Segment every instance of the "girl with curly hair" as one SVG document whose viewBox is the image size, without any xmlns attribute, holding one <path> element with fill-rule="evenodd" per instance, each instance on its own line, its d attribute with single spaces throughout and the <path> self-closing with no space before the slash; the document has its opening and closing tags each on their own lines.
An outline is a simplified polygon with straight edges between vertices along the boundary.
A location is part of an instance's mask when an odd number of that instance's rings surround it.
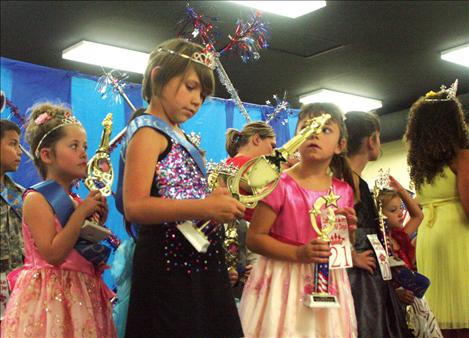
<svg viewBox="0 0 469 338">
<path fill-rule="evenodd" d="M 462 107 L 456 96 L 456 83 L 448 89 L 443 88 L 439 93 L 430 92 L 416 101 L 411 108 L 405 138 L 409 148 L 407 159 L 410 169 L 410 177 L 415 186 L 418 198 L 423 207 L 425 218 L 419 230 L 417 240 L 417 264 L 419 272 L 429 277 L 432 283 L 426 293 L 427 300 L 432 308 L 445 337 L 460 337 L 469 335 L 469 288 L 467 282 L 467 273 L 469 266 L 469 134 Z"/>
</svg>

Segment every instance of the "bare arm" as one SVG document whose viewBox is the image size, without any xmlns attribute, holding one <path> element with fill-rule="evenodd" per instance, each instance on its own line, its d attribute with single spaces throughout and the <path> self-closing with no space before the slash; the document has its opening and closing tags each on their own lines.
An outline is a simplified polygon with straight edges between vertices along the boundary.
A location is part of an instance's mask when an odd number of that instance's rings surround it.
<svg viewBox="0 0 469 338">
<path fill-rule="evenodd" d="M 28 225 L 37 248 L 42 257 L 49 263 L 53 265 L 58 265 L 62 263 L 70 253 L 78 239 L 81 227 L 85 219 L 94 213 L 101 210 L 101 198 L 99 193 L 95 191 L 90 193 L 89 197 L 72 213 L 68 221 L 61 231 L 57 232 L 55 225 L 55 216 L 52 209 L 46 200 L 40 193 L 32 192 L 26 196 L 23 207 L 23 216 L 25 221 Z"/>
<path fill-rule="evenodd" d="M 245 209 L 241 204 L 229 196 L 225 189 L 205 199 L 179 200 L 165 199 L 151 196 L 150 192 L 159 154 L 161 154 L 167 146 L 167 139 L 161 134 L 150 128 L 141 128 L 132 138 L 127 149 L 123 185 L 123 196 L 125 216 L 129 222 L 141 224 L 156 224 L 168 221 L 180 221 L 194 219 L 202 220 L 209 219 L 215 219 L 223 222 L 232 220 L 234 215 L 242 217 Z"/>
<path fill-rule="evenodd" d="M 326 263 L 330 254 L 329 246 L 326 242 L 316 239 L 305 245 L 301 246 L 290 245 L 277 240 L 268 234 L 277 216 L 270 207 L 263 203 L 259 203 L 254 213 L 250 226 L 248 230 L 246 242 L 249 249 L 264 256 L 280 260 L 308 263 L 313 262 L 320 263 Z"/>
<path fill-rule="evenodd" d="M 457 176 L 457 187 L 463 209 L 465 213 L 467 218 L 469 218 L 469 149 L 461 149 L 458 153 L 456 164 Z"/>
<path fill-rule="evenodd" d="M 416 200 L 413 199 L 410 195 L 394 177 L 390 176 L 390 186 L 397 192 L 399 196 L 402 200 L 406 207 L 409 213 L 410 219 L 404 226 L 404 231 L 409 235 L 415 232 L 423 220 L 424 215 L 418 204 Z"/>
</svg>

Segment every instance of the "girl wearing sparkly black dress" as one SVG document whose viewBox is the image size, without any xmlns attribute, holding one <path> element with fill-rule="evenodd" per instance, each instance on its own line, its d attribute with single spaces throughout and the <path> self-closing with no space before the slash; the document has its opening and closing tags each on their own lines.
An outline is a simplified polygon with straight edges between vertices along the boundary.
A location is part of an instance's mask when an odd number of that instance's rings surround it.
<svg viewBox="0 0 469 338">
<path fill-rule="evenodd" d="M 133 118 L 129 124 L 122 152 L 120 182 L 122 207 L 126 220 L 137 225 L 137 238 L 133 262 L 132 283 L 126 331 L 126 337 L 242 337 L 243 333 L 230 288 L 223 250 L 223 227 L 215 226 L 208 236 L 210 245 L 206 253 L 199 253 L 178 230 L 177 224 L 189 220 L 199 221 L 212 219 L 221 223 L 230 221 L 244 214 L 244 206 L 231 197 L 226 190 L 218 190 L 207 196 L 207 184 L 204 165 L 199 150 L 187 139 L 179 125 L 194 116 L 207 96 L 213 92 L 214 80 L 210 59 L 199 57 L 203 47 L 180 39 L 174 39 L 161 44 L 152 52 L 143 80 L 142 93 L 149 106 L 143 114 Z"/>
</svg>

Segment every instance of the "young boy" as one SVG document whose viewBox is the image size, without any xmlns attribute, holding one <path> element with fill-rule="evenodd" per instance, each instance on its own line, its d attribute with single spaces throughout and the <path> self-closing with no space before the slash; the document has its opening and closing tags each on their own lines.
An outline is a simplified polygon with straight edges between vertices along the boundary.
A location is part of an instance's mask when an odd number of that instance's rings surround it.
<svg viewBox="0 0 469 338">
<path fill-rule="evenodd" d="M 14 123 L 8 120 L 0 119 L 1 138 L 0 145 L 0 190 L 1 194 L 0 203 L 0 320 L 3 319 L 3 313 L 9 298 L 10 291 L 9 290 L 6 277 L 9 272 L 23 264 L 23 244 L 21 228 L 22 216 L 22 194 L 24 189 L 13 181 L 6 173 L 16 171 L 20 163 L 22 152 L 20 148 L 20 128 Z"/>
</svg>

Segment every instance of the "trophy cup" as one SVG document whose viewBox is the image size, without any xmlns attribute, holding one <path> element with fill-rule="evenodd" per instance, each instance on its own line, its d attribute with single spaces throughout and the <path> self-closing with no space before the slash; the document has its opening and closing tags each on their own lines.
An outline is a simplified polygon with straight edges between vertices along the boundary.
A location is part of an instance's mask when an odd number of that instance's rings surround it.
<svg viewBox="0 0 469 338">
<path fill-rule="evenodd" d="M 109 143 L 112 130 L 112 114 L 108 113 L 102 123 L 104 128 L 102 133 L 100 145 L 95 154 L 88 163 L 88 173 L 84 183 L 89 190 L 99 190 L 103 196 L 107 196 L 111 195 L 111 189 L 114 176 L 109 153 Z M 111 231 L 105 227 L 100 225 L 95 219 L 87 219 L 83 225 L 80 232 L 80 237 L 81 237 L 92 242 L 98 242 L 107 238 L 111 235 Z"/>
<path fill-rule="evenodd" d="M 287 162 L 288 158 L 293 155 L 303 142 L 312 136 L 320 133 L 324 126 L 331 116 L 328 114 L 323 114 L 307 121 L 306 127 L 302 130 L 282 147 L 274 149 L 272 154 L 258 157 L 250 160 L 241 167 L 234 176 L 228 178 L 227 185 L 232 195 L 248 208 L 253 208 L 257 205 L 258 201 L 269 195 L 275 188 L 278 184 L 281 172 L 281 164 Z M 250 187 L 253 192 L 249 195 L 244 195 L 240 194 L 240 182 L 246 182 Z"/>
<path fill-rule="evenodd" d="M 303 304 L 308 307 L 313 308 L 336 308 L 340 306 L 337 300 L 334 289 L 331 285 L 329 262 L 314 264 L 314 273 L 312 293 L 306 293 L 303 298 Z M 328 195 L 322 196 L 317 199 L 309 213 L 310 215 L 311 225 L 317 234 L 318 238 L 326 242 L 330 242 L 330 233 L 334 230 L 336 221 L 335 208 L 337 208 L 337 201 L 340 197 L 339 195 L 335 195 L 331 188 Z M 318 225 L 317 220 L 318 216 L 320 216 L 320 226 Z M 325 205 L 325 209 L 321 210 L 322 205 Z"/>
</svg>

